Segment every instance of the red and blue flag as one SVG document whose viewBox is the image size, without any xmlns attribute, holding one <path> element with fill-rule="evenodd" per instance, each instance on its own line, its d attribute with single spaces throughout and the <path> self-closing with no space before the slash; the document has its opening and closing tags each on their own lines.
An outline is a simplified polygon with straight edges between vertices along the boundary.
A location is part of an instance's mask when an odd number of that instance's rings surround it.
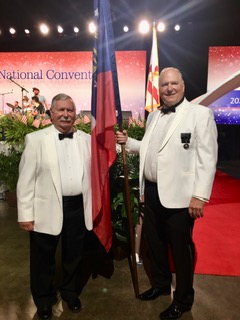
<svg viewBox="0 0 240 320">
<path fill-rule="evenodd" d="M 92 104 L 91 108 L 92 118 L 92 130 L 91 134 L 92 138 L 92 143 L 91 147 L 92 153 L 92 160 L 91 164 L 92 180 L 93 216 L 93 229 L 100 241 L 107 251 L 111 248 L 112 242 L 112 235 L 111 212 L 110 197 L 109 170 L 116 158 L 116 147 L 114 129 L 116 122 L 121 123 L 122 120 L 116 63 L 113 32 L 111 18 L 111 14 L 109 0 L 94 0 L 94 14 L 96 29 L 95 42 L 93 50 L 93 65 L 92 88 Z"/>
</svg>

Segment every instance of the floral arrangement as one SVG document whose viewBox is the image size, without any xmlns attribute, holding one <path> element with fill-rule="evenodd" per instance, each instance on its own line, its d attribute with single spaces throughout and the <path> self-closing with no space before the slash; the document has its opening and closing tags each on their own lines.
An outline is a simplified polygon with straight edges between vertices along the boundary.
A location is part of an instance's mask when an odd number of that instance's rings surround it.
<svg viewBox="0 0 240 320">
<path fill-rule="evenodd" d="M 36 115 L 32 113 L 27 114 L 13 113 L 8 114 L 0 116 L 0 140 L 3 140 L 12 145 L 18 145 L 23 144 L 26 134 L 42 129 L 47 126 L 51 125 L 51 121 L 50 117 L 46 114 Z M 86 131 L 84 132 L 91 133 L 91 123 L 90 119 L 86 116 L 82 117 L 77 117 L 74 126 L 81 130 Z"/>
<path fill-rule="evenodd" d="M 8 144 L 15 145 L 23 144 L 25 135 L 34 131 L 41 129 L 45 126 L 51 124 L 51 120 L 46 115 L 42 115 L 37 119 L 31 114 L 27 115 L 18 113 L 12 113 L 5 115 L 1 115 L 0 120 L 0 139 L 6 141 Z"/>
</svg>

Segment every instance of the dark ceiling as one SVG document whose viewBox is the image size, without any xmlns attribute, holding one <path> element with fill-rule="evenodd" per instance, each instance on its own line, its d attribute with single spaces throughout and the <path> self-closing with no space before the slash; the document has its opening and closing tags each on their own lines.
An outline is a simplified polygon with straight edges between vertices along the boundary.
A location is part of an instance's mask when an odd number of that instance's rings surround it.
<svg viewBox="0 0 240 320">
<path fill-rule="evenodd" d="M 149 60 L 152 39 L 150 35 L 144 37 L 137 33 L 137 23 L 140 18 L 147 17 L 151 21 L 165 20 L 168 24 L 168 30 L 163 34 L 158 34 L 158 41 L 160 69 L 166 66 L 173 65 L 181 69 L 184 75 L 187 86 L 187 94 L 191 99 L 205 92 L 207 83 L 208 47 L 213 46 L 240 45 L 240 37 L 239 33 L 240 27 L 240 0 L 110 0 L 116 50 L 147 50 Z M 37 1 L 31 0 L 18 0 L 6 1 L 2 0 L 0 6 L 0 51 L 81 51 L 92 50 L 93 39 L 86 31 L 87 22 L 93 18 L 93 0 L 60 0 L 56 1 L 46 0 Z M 38 24 L 43 21 L 55 27 L 58 23 L 63 25 L 65 29 L 65 34 L 60 36 L 55 31 L 48 37 L 40 36 L 37 30 Z M 182 24 L 182 31 L 177 33 L 171 28 L 177 22 Z M 130 32 L 126 34 L 121 33 L 124 22 L 130 25 Z M 16 28 L 18 32 L 15 36 L 10 36 L 7 30 L 11 26 Z M 80 33 L 74 36 L 72 32 L 72 25 L 79 25 Z M 28 38 L 22 31 L 28 27 L 32 32 Z"/>
</svg>

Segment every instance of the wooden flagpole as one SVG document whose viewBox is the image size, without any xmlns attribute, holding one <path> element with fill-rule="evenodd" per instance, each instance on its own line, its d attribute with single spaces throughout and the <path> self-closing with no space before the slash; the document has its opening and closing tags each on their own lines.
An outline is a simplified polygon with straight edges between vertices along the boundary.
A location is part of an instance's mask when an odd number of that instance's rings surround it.
<svg viewBox="0 0 240 320">
<path fill-rule="evenodd" d="M 126 157 L 126 152 L 125 145 L 121 144 L 122 163 L 123 167 L 124 176 L 125 196 L 125 204 L 127 213 L 129 228 L 129 241 L 131 250 L 131 254 L 132 258 L 128 255 L 128 260 L 132 278 L 133 285 L 134 287 L 135 297 L 137 298 L 139 295 L 138 274 L 137 271 L 137 267 L 135 251 L 135 235 L 133 222 L 131 205 L 130 196 L 130 192 L 128 175 L 128 171 Z M 122 125 L 119 125 L 120 132 L 121 131 L 123 131 Z"/>
</svg>

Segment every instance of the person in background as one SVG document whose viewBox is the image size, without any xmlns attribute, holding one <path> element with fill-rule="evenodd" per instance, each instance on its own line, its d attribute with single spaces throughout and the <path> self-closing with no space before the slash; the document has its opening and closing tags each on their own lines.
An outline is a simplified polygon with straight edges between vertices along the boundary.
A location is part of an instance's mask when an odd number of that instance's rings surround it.
<svg viewBox="0 0 240 320">
<path fill-rule="evenodd" d="M 160 313 L 160 320 L 171 320 L 180 318 L 184 312 L 191 310 L 194 300 L 193 280 L 195 261 L 195 249 L 192 237 L 193 229 L 196 219 L 203 217 L 204 206 L 209 200 L 215 175 L 217 158 L 217 131 L 212 110 L 206 107 L 188 102 L 184 96 L 185 90 L 184 80 L 180 71 L 172 67 L 162 69 L 159 80 L 160 86 L 160 95 L 163 103 L 160 108 L 149 114 L 146 125 L 146 132 L 141 142 L 128 137 L 127 132 L 116 132 L 116 141 L 121 144 L 126 142 L 126 151 L 140 154 L 140 196 L 144 195 L 144 216 L 143 229 L 146 237 L 151 269 L 152 287 L 144 293 L 140 294 L 139 298 L 145 301 L 152 300 L 162 295 L 171 295 L 171 289 L 172 275 L 169 262 L 169 246 L 171 250 L 176 274 L 176 285 L 171 305 L 165 310 Z"/>
<path fill-rule="evenodd" d="M 81 282 L 81 267 L 83 255 L 83 247 L 87 231 L 92 229 L 91 175 L 90 170 L 91 160 L 91 136 L 73 127 L 76 117 L 76 107 L 71 97 L 65 94 L 58 94 L 53 98 L 50 112 L 53 126 L 25 135 L 25 148 L 22 155 L 19 167 L 19 177 L 17 187 L 18 221 L 20 228 L 30 233 L 30 282 L 33 299 L 37 307 L 37 313 L 40 319 L 50 319 L 52 315 L 52 305 L 57 302 L 57 288 L 62 298 L 67 304 L 69 309 L 74 312 L 81 311 L 81 303 L 79 298 Z M 53 287 L 53 281 L 55 274 L 55 256 L 60 237 L 61 237 L 63 279 L 58 288 Z"/>
<path fill-rule="evenodd" d="M 20 106 L 18 101 L 15 101 L 13 107 L 13 112 L 18 113 L 20 113 L 22 109 L 21 106 Z"/>
<path fill-rule="evenodd" d="M 39 102 L 43 105 L 44 105 L 46 110 L 50 109 L 49 108 L 47 101 L 45 97 L 46 96 L 40 95 L 40 90 L 38 88 L 34 87 L 33 86 L 33 91 L 34 95 L 38 97 L 39 98 Z"/>
<path fill-rule="evenodd" d="M 38 97 L 37 96 L 33 96 L 32 98 L 33 112 L 34 114 L 35 112 L 35 115 L 39 114 L 43 114 L 45 113 L 45 109 L 44 107 L 40 102 Z"/>
<path fill-rule="evenodd" d="M 24 97 L 23 95 L 22 104 L 23 108 L 23 112 L 26 113 L 31 112 L 33 110 L 32 107 L 31 102 L 30 104 L 29 98 L 25 95 Z"/>
</svg>

